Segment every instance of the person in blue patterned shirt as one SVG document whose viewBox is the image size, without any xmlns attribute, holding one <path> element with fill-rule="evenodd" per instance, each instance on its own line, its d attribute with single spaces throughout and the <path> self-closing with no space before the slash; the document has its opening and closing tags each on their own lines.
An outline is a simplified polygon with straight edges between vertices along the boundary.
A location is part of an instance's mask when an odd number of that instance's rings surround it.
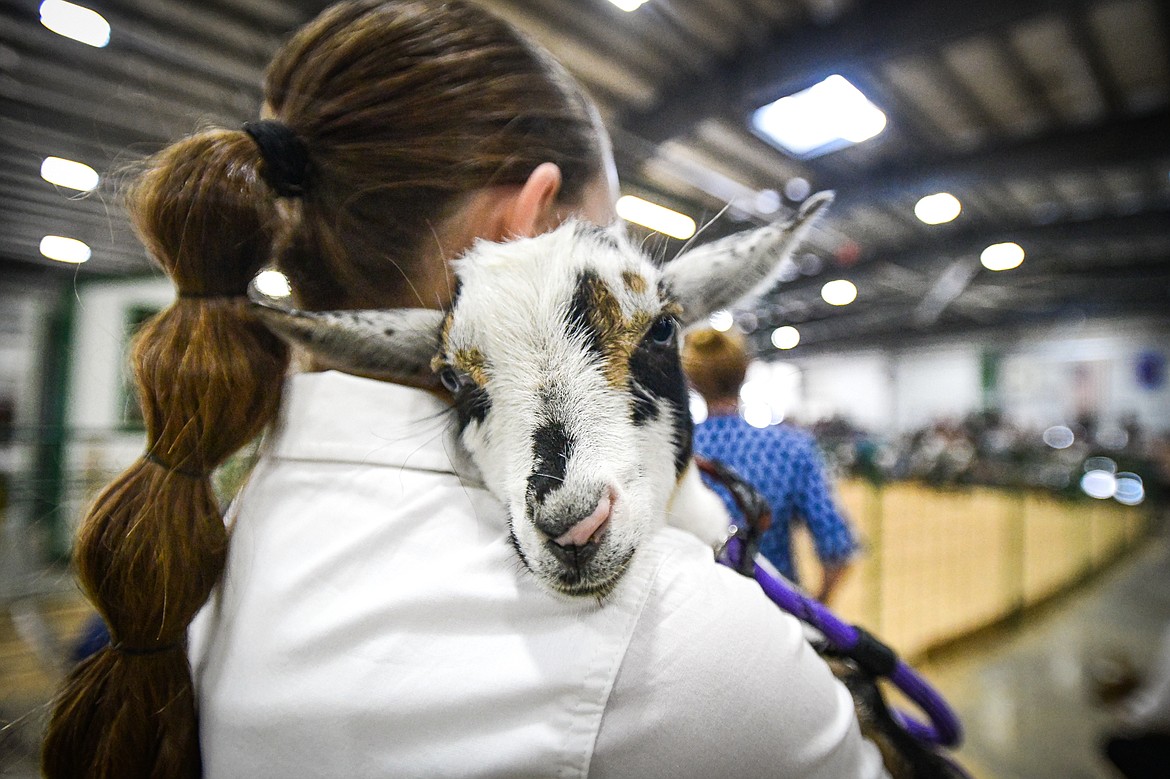
<svg viewBox="0 0 1170 779">
<path fill-rule="evenodd" d="M 820 588 L 811 592 L 822 602 L 828 602 L 858 547 L 848 522 L 834 504 L 830 486 L 812 436 L 790 425 L 775 425 L 762 429 L 751 426 L 738 413 L 739 393 L 749 361 L 742 338 L 712 330 L 702 330 L 687 336 L 682 359 L 689 380 L 708 405 L 708 418 L 694 430 L 694 452 L 729 466 L 764 495 L 772 508 L 773 523 L 761 539 L 760 552 L 787 578 L 798 581 L 791 548 L 791 527 L 794 520 L 803 521 L 809 529 L 823 574 Z M 719 485 L 711 484 L 724 500 L 736 521 L 743 520 L 729 493 Z"/>
</svg>

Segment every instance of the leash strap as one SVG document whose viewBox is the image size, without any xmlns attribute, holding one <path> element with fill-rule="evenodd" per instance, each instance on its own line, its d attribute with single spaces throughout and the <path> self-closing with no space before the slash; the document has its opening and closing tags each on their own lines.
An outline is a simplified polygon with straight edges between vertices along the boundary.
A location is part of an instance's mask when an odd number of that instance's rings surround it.
<svg viewBox="0 0 1170 779">
<path fill-rule="evenodd" d="M 922 742 L 947 747 L 956 747 L 962 741 L 962 726 L 957 716 L 942 696 L 911 668 L 887 645 L 862 628 L 844 622 L 827 607 L 804 593 L 793 583 L 756 561 L 760 536 L 771 524 L 771 513 L 766 500 L 754 487 L 724 464 L 696 456 L 696 464 L 702 472 L 727 487 L 745 517 L 745 526 L 736 526 L 718 558 L 720 562 L 757 581 L 767 596 L 782 609 L 821 632 L 830 648 L 856 662 L 860 668 L 877 678 L 886 678 L 908 696 L 929 717 L 929 723 L 924 723 L 900 711 L 892 712 L 907 733 Z"/>
</svg>

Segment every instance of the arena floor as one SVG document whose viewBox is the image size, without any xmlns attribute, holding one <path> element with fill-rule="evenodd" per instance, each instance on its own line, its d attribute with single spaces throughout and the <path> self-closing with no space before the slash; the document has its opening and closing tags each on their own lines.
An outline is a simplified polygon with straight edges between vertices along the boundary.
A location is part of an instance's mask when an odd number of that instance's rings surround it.
<svg viewBox="0 0 1170 779">
<path fill-rule="evenodd" d="M 991 631 L 917 667 L 939 686 L 957 709 L 965 725 L 968 737 L 958 756 L 976 779 L 1113 779 L 1121 776 L 1101 756 L 1101 740 L 1113 728 L 1115 714 L 1096 701 L 1093 692 L 1095 671 L 1114 658 L 1123 658 L 1139 670 L 1150 665 L 1163 631 L 1170 623 L 1170 544 L 1164 535 L 1155 537 L 1085 587 L 1018 624 Z"/>
</svg>

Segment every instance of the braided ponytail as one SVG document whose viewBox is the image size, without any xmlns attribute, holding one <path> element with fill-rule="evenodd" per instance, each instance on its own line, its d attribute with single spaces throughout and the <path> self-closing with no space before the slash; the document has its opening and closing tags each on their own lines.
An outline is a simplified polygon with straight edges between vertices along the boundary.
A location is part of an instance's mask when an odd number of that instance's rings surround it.
<svg viewBox="0 0 1170 779">
<path fill-rule="evenodd" d="M 76 667 L 57 700 L 43 747 L 43 770 L 46 777 L 158 778 L 199 777 L 201 769 L 194 692 L 185 647 L 187 626 L 223 573 L 228 537 L 209 479 L 212 470 L 259 433 L 275 417 L 288 358 L 285 346 L 249 315 L 244 294 L 251 279 L 271 255 L 279 221 L 272 192 L 261 177 L 260 153 L 252 139 L 242 132 L 216 130 L 182 140 L 158 155 L 130 193 L 129 209 L 142 240 L 176 285 L 179 299 L 144 326 L 133 346 L 133 365 L 146 423 L 147 453 L 102 492 L 82 524 L 74 557 L 82 586 L 110 627 L 113 643 Z"/>
</svg>

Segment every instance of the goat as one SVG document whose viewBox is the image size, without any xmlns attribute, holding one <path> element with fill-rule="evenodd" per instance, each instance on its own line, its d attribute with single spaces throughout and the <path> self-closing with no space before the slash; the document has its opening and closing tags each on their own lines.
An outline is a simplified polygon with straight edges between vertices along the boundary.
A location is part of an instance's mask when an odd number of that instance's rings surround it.
<svg viewBox="0 0 1170 779">
<path fill-rule="evenodd" d="M 542 583 L 563 594 L 602 597 L 617 583 L 645 536 L 664 520 L 693 530 L 713 544 L 727 527 L 726 516 L 700 485 L 692 459 L 689 397 L 679 355 L 680 330 L 770 284 L 781 261 L 795 249 L 833 196 L 825 192 L 809 198 L 792 218 L 691 249 L 660 270 L 616 228 L 604 228 L 573 220 L 545 235 L 502 243 L 479 242 L 454 263 L 458 284 L 450 312 L 425 309 L 306 312 L 261 304 L 256 310 L 273 331 L 330 366 L 364 375 L 403 379 L 430 372 L 452 398 L 459 441 L 487 487 L 507 509 L 511 540 L 521 561 Z M 705 498 L 716 519 L 714 527 L 699 520 L 691 505 Z"/>
<path fill-rule="evenodd" d="M 459 284 L 450 312 L 425 309 L 305 312 L 257 300 L 257 314 L 280 336 L 307 349 L 324 365 L 365 375 L 415 381 L 429 374 L 451 397 L 458 441 L 485 484 L 506 509 L 512 543 L 522 564 L 549 588 L 564 595 L 603 598 L 619 581 L 643 539 L 664 521 L 682 527 L 717 546 L 729 526 L 721 502 L 701 486 L 691 450 L 692 421 L 679 351 L 681 330 L 771 284 L 781 263 L 797 247 L 833 196 L 824 192 L 809 198 L 792 218 L 695 248 L 659 269 L 618 230 L 572 221 L 545 235 L 503 243 L 479 242 L 453 264 Z M 864 731 L 882 747 L 888 768 L 899 778 L 963 777 L 952 765 L 904 733 L 885 708 L 874 680 L 838 661 L 834 671 L 851 686 Z"/>
</svg>

